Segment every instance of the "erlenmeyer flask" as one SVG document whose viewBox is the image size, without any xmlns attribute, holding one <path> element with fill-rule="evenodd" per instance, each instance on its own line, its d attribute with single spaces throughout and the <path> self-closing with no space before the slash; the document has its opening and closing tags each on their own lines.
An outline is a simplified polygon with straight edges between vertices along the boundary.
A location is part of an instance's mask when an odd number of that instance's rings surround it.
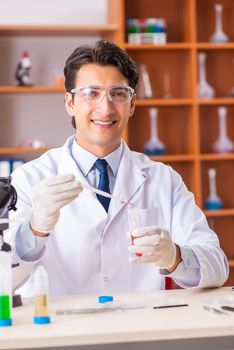
<svg viewBox="0 0 234 350">
<path fill-rule="evenodd" d="M 220 107 L 218 108 L 219 124 L 219 136 L 212 146 L 212 150 L 215 152 L 220 153 L 233 152 L 234 148 L 234 144 L 231 139 L 227 136 L 227 131 L 226 120 L 227 108 L 225 107 Z"/>
<path fill-rule="evenodd" d="M 158 135 L 158 127 L 157 123 L 158 113 L 158 109 L 156 108 L 149 108 L 150 124 L 150 133 L 151 135 L 149 141 L 145 143 L 144 148 L 144 153 L 151 156 L 157 155 L 161 155 L 165 153 L 166 149 L 165 145 L 159 140 Z"/>
<path fill-rule="evenodd" d="M 215 94 L 215 91 L 213 87 L 209 84 L 208 83 L 206 77 L 206 71 L 205 67 L 206 55 L 205 53 L 199 53 L 198 56 L 199 70 L 199 74 L 198 93 L 198 97 L 205 99 L 209 98 L 213 98 Z"/>
<path fill-rule="evenodd" d="M 205 203 L 205 209 L 210 210 L 217 210 L 223 208 L 223 204 L 222 200 L 218 197 L 216 187 L 216 170 L 215 168 L 211 168 L 209 169 L 208 170 L 209 182 L 209 186 L 210 192 L 209 196 Z"/>
<path fill-rule="evenodd" d="M 212 34 L 210 38 L 210 42 L 217 43 L 225 43 L 229 41 L 229 39 L 227 35 L 223 32 L 222 25 L 222 15 L 223 5 L 219 4 L 215 4 L 214 6 L 215 12 L 215 30 L 213 34 Z"/>
</svg>

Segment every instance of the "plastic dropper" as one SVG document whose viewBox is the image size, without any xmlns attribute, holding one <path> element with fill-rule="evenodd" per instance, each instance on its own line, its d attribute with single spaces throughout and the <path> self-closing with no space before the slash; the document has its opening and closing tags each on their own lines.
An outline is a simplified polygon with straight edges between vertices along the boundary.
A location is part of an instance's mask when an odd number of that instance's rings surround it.
<svg viewBox="0 0 234 350">
<path fill-rule="evenodd" d="M 130 205 L 133 205 L 133 203 L 129 201 L 116 196 L 114 196 L 110 194 L 107 192 L 100 190 L 96 188 L 83 183 L 81 183 L 81 186 L 86 189 L 90 190 L 90 191 L 103 196 L 105 197 L 119 201 L 122 203 Z"/>
</svg>

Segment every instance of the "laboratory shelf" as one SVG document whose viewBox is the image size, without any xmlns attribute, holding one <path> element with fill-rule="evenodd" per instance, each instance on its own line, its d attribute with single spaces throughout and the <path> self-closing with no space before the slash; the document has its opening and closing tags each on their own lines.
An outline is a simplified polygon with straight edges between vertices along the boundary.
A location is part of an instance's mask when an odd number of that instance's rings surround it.
<svg viewBox="0 0 234 350">
<path fill-rule="evenodd" d="M 0 94 L 13 93 L 13 94 L 28 93 L 60 93 L 65 92 L 64 88 L 60 87 L 46 86 L 31 86 L 25 87 L 27 86 L 21 87 L 23 86 L 0 86 Z"/>
<path fill-rule="evenodd" d="M 203 210 L 203 211 L 207 218 L 208 217 L 223 217 L 234 216 L 234 209 L 232 208 L 228 209 L 224 209 L 214 210 Z"/>
<path fill-rule="evenodd" d="M 194 161 L 194 157 L 193 155 L 189 155 L 180 154 L 182 155 L 177 154 L 179 155 L 170 155 L 150 156 L 151 160 L 163 162 L 189 162 Z"/>
<path fill-rule="evenodd" d="M 129 50 L 170 50 L 183 50 L 190 49 L 195 46 L 191 43 L 168 43 L 164 45 L 143 44 L 142 45 L 138 44 L 134 44 L 124 43 L 123 45 L 124 49 Z"/>
<path fill-rule="evenodd" d="M 228 260 L 229 266 L 230 268 L 234 268 L 234 260 L 230 259 L 232 260 Z"/>
<path fill-rule="evenodd" d="M 188 106 L 192 105 L 193 101 L 192 99 L 188 98 L 182 98 L 178 99 L 172 98 L 174 99 L 138 99 L 136 102 L 136 106 L 142 107 L 159 106 Z"/>
<path fill-rule="evenodd" d="M 205 99 L 197 99 L 197 103 L 200 105 L 233 105 L 234 103 L 234 98 L 228 97 L 223 98 L 217 97 L 219 98 Z"/>
<path fill-rule="evenodd" d="M 229 43 L 213 43 L 206 42 L 202 43 L 197 43 L 196 46 L 197 49 L 208 50 L 215 50 L 219 49 L 223 50 L 223 49 L 227 50 L 230 49 L 234 49 L 234 44 L 233 42 Z"/>
<path fill-rule="evenodd" d="M 116 32 L 119 28 L 117 24 L 106 24 L 102 25 L 0 25 L 0 36 L 52 36 L 50 35 L 57 36 L 75 36 L 79 34 L 85 35 L 89 35 L 98 34 L 103 35 L 106 33 Z"/>
<path fill-rule="evenodd" d="M 201 161 L 214 161 L 218 160 L 221 161 L 230 160 L 234 160 L 234 153 L 219 153 L 221 154 L 215 153 L 209 153 L 207 154 L 201 154 L 200 157 Z"/>
<path fill-rule="evenodd" d="M 11 147 L 13 148 L 0 148 L 0 155 L 11 155 L 9 154 L 19 155 L 24 154 L 43 153 L 49 150 L 51 148 L 17 148 Z"/>
</svg>

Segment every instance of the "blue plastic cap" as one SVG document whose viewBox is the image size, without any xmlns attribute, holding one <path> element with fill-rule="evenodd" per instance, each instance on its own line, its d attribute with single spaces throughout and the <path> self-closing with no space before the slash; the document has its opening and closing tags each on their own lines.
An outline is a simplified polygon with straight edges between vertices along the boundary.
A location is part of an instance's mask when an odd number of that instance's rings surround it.
<svg viewBox="0 0 234 350">
<path fill-rule="evenodd" d="M 50 318 L 49 316 L 47 317 L 34 317 L 33 320 L 34 324 L 49 324 L 50 322 Z"/>
<path fill-rule="evenodd" d="M 108 302 L 113 301 L 113 296 L 99 296 L 98 299 L 99 304 L 100 303 L 104 303 Z"/>
<path fill-rule="evenodd" d="M 7 326 L 11 326 L 12 324 L 12 319 L 0 319 L 0 325 L 1 327 L 4 326 L 2 327 Z"/>
</svg>

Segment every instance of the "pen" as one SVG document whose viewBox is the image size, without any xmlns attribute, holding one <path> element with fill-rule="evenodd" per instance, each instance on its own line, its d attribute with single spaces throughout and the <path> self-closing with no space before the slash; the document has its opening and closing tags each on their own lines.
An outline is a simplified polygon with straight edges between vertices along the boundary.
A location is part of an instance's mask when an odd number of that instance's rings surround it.
<svg viewBox="0 0 234 350">
<path fill-rule="evenodd" d="M 92 187 L 88 185 L 81 183 L 81 186 L 86 189 L 90 190 L 90 191 L 103 196 L 109 198 L 117 200 L 121 202 L 122 203 L 130 205 L 133 205 L 133 203 L 127 200 L 112 195 L 107 192 L 100 190 L 94 187 Z"/>
<path fill-rule="evenodd" d="M 175 304 L 173 305 L 168 305 L 154 306 L 153 309 L 170 308 L 177 307 L 184 307 L 189 305 L 187 304 Z"/>
</svg>

